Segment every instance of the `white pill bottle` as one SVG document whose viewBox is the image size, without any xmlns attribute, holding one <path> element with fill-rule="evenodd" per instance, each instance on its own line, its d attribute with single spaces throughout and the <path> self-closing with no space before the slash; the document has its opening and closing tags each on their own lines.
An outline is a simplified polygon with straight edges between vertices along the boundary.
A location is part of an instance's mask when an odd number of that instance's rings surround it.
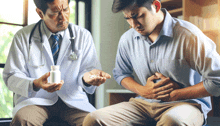
<svg viewBox="0 0 220 126">
<path fill-rule="evenodd" d="M 60 66 L 58 65 L 53 65 L 55 66 L 51 66 L 50 77 L 50 83 L 60 83 L 61 79 L 61 73 L 59 69 Z"/>
</svg>

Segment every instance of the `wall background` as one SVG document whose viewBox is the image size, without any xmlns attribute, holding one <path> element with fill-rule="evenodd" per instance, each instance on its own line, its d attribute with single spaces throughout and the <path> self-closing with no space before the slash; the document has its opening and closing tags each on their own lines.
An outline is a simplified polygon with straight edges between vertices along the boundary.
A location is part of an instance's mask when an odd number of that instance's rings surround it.
<svg viewBox="0 0 220 126">
<path fill-rule="evenodd" d="M 110 74 L 111 74 L 112 78 L 108 80 L 107 81 L 106 83 L 98 87 L 96 91 L 96 108 L 98 109 L 104 107 L 108 105 L 109 96 L 106 92 L 107 89 L 121 89 L 124 88 L 117 84 L 113 77 L 112 71 L 114 67 L 115 63 L 115 58 L 117 50 L 118 43 L 120 38 L 123 33 L 129 29 L 129 25 L 128 24 L 124 18 L 122 12 L 116 13 L 116 14 L 111 11 L 113 0 L 92 0 L 92 33 L 94 40 L 97 52 L 102 66 L 102 70 Z"/>
</svg>

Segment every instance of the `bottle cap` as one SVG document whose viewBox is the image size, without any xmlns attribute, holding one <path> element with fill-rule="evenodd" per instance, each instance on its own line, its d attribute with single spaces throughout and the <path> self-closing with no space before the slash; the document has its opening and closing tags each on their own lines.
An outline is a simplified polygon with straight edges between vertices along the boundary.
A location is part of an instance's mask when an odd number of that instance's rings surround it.
<svg viewBox="0 0 220 126">
<path fill-rule="evenodd" d="M 57 65 L 53 65 L 55 66 L 51 66 L 51 70 L 59 70 L 59 67 L 61 66 Z"/>
</svg>

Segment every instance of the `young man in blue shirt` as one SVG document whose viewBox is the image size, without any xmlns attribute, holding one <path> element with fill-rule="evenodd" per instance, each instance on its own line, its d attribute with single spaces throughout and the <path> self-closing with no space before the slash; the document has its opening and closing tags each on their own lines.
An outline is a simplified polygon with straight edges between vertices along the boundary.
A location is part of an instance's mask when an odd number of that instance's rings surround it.
<svg viewBox="0 0 220 126">
<path fill-rule="evenodd" d="M 116 62 L 113 74 L 116 81 L 125 88 L 138 94 L 138 97 L 130 99 L 130 102 L 124 102 L 103 108 L 89 114 L 84 121 L 84 125 L 145 125 L 149 126 L 153 125 L 162 126 L 181 126 L 185 125 L 192 126 L 198 126 L 205 125 L 205 119 L 207 118 L 207 114 L 212 108 L 210 96 L 220 96 L 220 57 L 216 50 L 216 46 L 214 42 L 202 33 L 202 31 L 192 24 L 186 21 L 180 20 L 172 17 L 165 9 L 161 9 L 161 2 L 157 0 L 114 0 L 112 11 L 115 13 L 122 11 L 126 20 L 133 27 L 121 36 L 116 57 Z M 141 83 L 137 83 L 132 76 L 133 71 L 136 73 Z"/>
</svg>

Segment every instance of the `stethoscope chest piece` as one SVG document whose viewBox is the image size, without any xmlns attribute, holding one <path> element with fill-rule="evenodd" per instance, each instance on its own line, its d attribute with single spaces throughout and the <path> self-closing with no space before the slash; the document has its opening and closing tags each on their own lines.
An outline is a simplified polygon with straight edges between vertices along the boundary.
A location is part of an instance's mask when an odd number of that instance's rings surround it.
<svg viewBox="0 0 220 126">
<path fill-rule="evenodd" d="M 75 52 L 72 52 L 72 54 L 70 54 L 69 59 L 72 60 L 77 60 L 78 58 Z"/>
</svg>

